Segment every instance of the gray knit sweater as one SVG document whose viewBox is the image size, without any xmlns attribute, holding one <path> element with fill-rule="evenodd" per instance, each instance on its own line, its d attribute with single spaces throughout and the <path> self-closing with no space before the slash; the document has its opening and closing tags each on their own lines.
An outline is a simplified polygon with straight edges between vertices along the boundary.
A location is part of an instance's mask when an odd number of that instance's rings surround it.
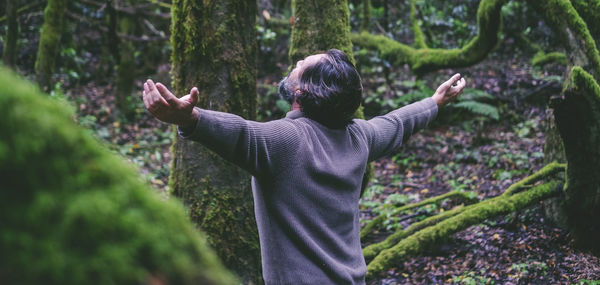
<svg viewBox="0 0 600 285">
<path fill-rule="evenodd" d="M 358 205 L 362 179 L 367 163 L 393 152 L 415 132 L 425 127 L 437 114 L 437 104 L 430 98 L 420 101 L 367 121 L 356 119 L 344 129 L 331 129 L 303 116 L 300 111 L 290 111 L 284 119 L 263 123 L 245 120 L 237 115 L 200 109 L 200 116 L 196 128 L 187 133 L 180 130 L 181 137 L 199 142 L 252 174 L 252 185 L 262 258 L 263 276 L 266 284 L 365 284 L 366 267 L 360 244 L 359 211 Z"/>
</svg>

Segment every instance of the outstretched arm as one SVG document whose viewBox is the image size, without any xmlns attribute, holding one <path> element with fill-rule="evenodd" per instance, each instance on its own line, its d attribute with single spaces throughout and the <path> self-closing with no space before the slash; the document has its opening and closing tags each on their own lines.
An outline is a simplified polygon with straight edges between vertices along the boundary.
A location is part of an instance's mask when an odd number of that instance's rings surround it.
<svg viewBox="0 0 600 285">
<path fill-rule="evenodd" d="M 464 79 L 461 79 L 460 74 L 455 74 L 453 77 L 438 87 L 433 96 L 393 111 L 385 115 L 376 117 L 366 122 L 366 132 L 370 142 L 369 160 L 374 160 L 386 155 L 394 151 L 410 138 L 412 134 L 425 127 L 437 114 L 439 107 L 443 106 L 456 98 L 463 90 L 466 84 Z"/>
<path fill-rule="evenodd" d="M 194 108 L 198 100 L 198 90 L 194 86 L 188 95 L 178 98 L 168 91 L 166 87 L 159 83 L 155 84 L 149 79 L 144 86 L 143 99 L 147 108 L 154 117 L 165 122 L 179 125 L 179 133 L 183 138 L 199 142 L 216 153 L 246 170 L 257 177 L 264 173 L 275 172 L 285 167 L 277 164 L 278 160 L 272 158 L 290 155 L 296 149 L 298 134 L 294 125 L 288 121 L 280 120 L 264 123 L 247 120 L 239 116 L 232 114 Z"/>
</svg>

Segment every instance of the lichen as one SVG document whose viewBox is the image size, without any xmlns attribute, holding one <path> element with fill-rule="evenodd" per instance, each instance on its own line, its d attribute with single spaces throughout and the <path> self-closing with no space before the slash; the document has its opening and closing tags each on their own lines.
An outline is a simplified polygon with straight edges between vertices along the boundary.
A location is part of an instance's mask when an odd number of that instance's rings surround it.
<svg viewBox="0 0 600 285">
<path fill-rule="evenodd" d="M 0 84 L 11 88 L 0 88 L 0 128 L 4 134 L 0 139 L 0 170 L 3 185 L 0 194 L 0 273 L 3 283 L 12 284 L 143 284 L 156 282 L 174 284 L 238 284 L 237 280 L 223 268 L 203 237 L 187 219 L 182 205 L 174 199 L 165 201 L 139 179 L 139 174 L 132 166 L 113 154 L 87 132 L 73 122 L 73 114 L 64 102 L 51 99 L 30 84 L 22 81 L 6 70 L 0 69 Z"/>
</svg>

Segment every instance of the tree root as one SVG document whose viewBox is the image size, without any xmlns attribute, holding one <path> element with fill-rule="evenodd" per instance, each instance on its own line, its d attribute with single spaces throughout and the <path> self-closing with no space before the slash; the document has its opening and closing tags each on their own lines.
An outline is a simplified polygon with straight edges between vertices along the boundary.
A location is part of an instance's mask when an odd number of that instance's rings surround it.
<svg viewBox="0 0 600 285">
<path fill-rule="evenodd" d="M 472 200 L 464 192 L 458 191 L 453 191 L 437 196 L 426 199 L 417 203 L 410 204 L 402 206 L 398 208 L 392 210 L 391 213 L 383 213 L 379 215 L 375 218 L 366 224 L 362 230 L 361 228 L 360 236 L 362 240 L 368 235 L 374 231 L 379 226 L 384 223 L 386 219 L 390 216 L 396 215 L 402 212 L 412 209 L 424 206 L 430 204 L 437 204 L 441 203 L 444 199 L 458 198 L 464 201 L 468 201 Z"/>
<path fill-rule="evenodd" d="M 547 64 L 552 63 L 558 63 L 566 66 L 567 62 L 566 56 L 564 53 L 560 52 L 555 52 L 545 53 L 541 51 L 535 54 L 535 55 L 531 60 L 531 65 L 541 67 Z"/>
<path fill-rule="evenodd" d="M 495 199 L 504 199 L 509 196 L 513 195 L 524 188 L 528 187 L 541 180 L 560 172 L 564 172 L 566 168 L 565 164 L 561 164 L 556 162 L 552 162 L 545 166 L 537 172 L 513 184 L 500 196 L 465 207 L 460 206 L 453 209 L 425 219 L 424 220 L 413 224 L 403 230 L 399 230 L 393 234 L 387 237 L 384 241 L 370 245 L 363 249 L 363 253 L 365 260 L 369 261 L 382 251 L 391 248 L 403 239 L 422 229 L 436 224 L 447 219 L 455 216 L 465 211 L 469 211 L 474 208 L 485 202 L 491 201 Z M 438 203 L 448 198 L 454 197 L 458 191 L 454 191 L 445 194 L 427 199 L 417 203 L 404 206 L 397 209 L 394 214 L 410 209 L 433 203 Z M 380 224 L 386 219 L 387 215 L 384 214 L 377 217 L 361 230 L 361 239 L 365 237 L 374 230 L 375 227 Z M 463 193 L 459 192 L 464 197 L 468 199 Z"/>
<path fill-rule="evenodd" d="M 404 230 L 400 230 L 391 235 L 383 241 L 369 246 L 363 249 L 363 253 L 368 263 L 368 276 L 372 277 L 381 272 L 393 262 L 407 255 L 419 253 L 436 242 L 483 220 L 522 209 L 556 194 L 556 188 L 561 184 L 555 181 L 540 185 L 532 186 L 536 182 L 565 171 L 567 165 L 554 162 L 545 166 L 537 172 L 511 185 L 502 195 L 468 206 L 458 206 L 453 209 L 428 218 L 422 221 L 413 224 Z M 446 198 L 456 195 L 452 192 L 436 197 L 396 209 L 399 211 L 417 207 L 427 204 L 438 202 Z"/>
<path fill-rule="evenodd" d="M 553 196 L 559 193 L 562 183 L 557 181 L 554 181 L 536 186 L 527 191 L 508 196 L 499 196 L 470 206 L 458 214 L 444 220 L 434 225 L 423 229 L 403 239 L 397 244 L 391 248 L 382 251 L 367 265 L 367 279 L 371 279 L 382 272 L 396 262 L 407 256 L 417 254 L 439 241 L 451 235 L 490 218 L 520 210 L 532 205 L 542 200 Z"/>
</svg>

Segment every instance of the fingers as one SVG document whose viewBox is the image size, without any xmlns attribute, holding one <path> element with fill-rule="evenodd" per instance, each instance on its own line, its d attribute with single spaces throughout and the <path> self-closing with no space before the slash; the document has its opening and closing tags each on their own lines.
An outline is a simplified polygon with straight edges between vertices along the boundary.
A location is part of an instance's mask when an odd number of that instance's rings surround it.
<svg viewBox="0 0 600 285">
<path fill-rule="evenodd" d="M 147 96 L 148 108 L 151 112 L 152 111 L 157 108 L 159 108 L 163 106 L 169 106 L 169 105 L 166 100 L 162 97 L 156 87 L 156 86 L 152 80 L 148 79 L 144 85 L 144 88 Z"/>
<path fill-rule="evenodd" d="M 450 87 L 457 81 L 460 79 L 460 75 L 461 74 L 457 73 L 454 75 L 448 80 L 442 84 L 446 89 Z"/>
<path fill-rule="evenodd" d="M 147 110 L 148 108 L 149 110 L 149 106 L 150 106 L 147 99 L 147 94 L 145 90 L 143 90 L 142 93 L 142 97 L 144 104 Z"/>
<path fill-rule="evenodd" d="M 158 90 L 160 95 L 168 102 L 173 102 L 177 101 L 178 98 L 169 91 L 163 84 L 159 83 L 157 83 L 156 86 L 157 90 Z"/>
<path fill-rule="evenodd" d="M 191 99 L 190 103 L 193 105 L 196 105 L 199 101 L 199 92 L 197 88 L 198 87 L 193 87 L 190 92 L 191 98 L 189 99 Z"/>
</svg>

